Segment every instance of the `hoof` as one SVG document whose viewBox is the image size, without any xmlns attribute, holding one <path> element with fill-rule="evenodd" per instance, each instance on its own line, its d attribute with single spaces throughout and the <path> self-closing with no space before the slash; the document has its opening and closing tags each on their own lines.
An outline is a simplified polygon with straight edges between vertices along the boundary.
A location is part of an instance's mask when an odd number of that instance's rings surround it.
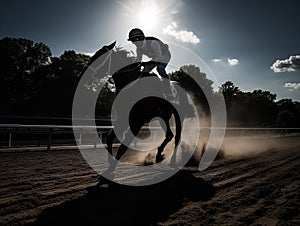
<svg viewBox="0 0 300 226">
<path fill-rule="evenodd" d="M 164 156 L 162 155 L 157 155 L 156 158 L 156 163 L 162 162 L 164 160 Z"/>
</svg>

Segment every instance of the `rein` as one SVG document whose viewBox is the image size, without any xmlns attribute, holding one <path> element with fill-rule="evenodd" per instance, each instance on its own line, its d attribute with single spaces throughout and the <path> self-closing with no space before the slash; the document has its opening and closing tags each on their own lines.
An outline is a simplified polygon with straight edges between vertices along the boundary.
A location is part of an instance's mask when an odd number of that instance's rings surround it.
<svg viewBox="0 0 300 226">
<path fill-rule="evenodd" d="M 108 70 L 106 74 L 106 75 L 110 75 L 111 71 L 111 70 L 112 50 L 110 50 L 108 55 L 105 59 L 100 65 L 95 68 L 90 65 L 92 64 L 86 64 L 85 67 L 93 72 L 92 77 L 94 79 L 95 79 L 95 75 L 99 72 L 97 71 L 102 67 L 108 62 Z M 143 75 L 143 72 L 140 72 L 140 74 L 133 82 L 132 81 L 130 86 L 126 86 L 121 89 L 115 88 L 116 91 L 119 92 L 122 90 L 126 90 L 129 89 L 134 86 Z M 116 72 L 117 74 L 120 73 L 125 73 L 130 72 L 138 68 L 143 64 L 141 63 L 134 67 L 136 68 L 124 70 Z M 105 82 L 109 82 L 110 79 L 114 79 L 112 77 L 108 77 Z"/>
<path fill-rule="evenodd" d="M 108 70 L 106 74 L 108 75 L 110 74 L 111 66 L 111 60 L 112 50 L 109 50 L 109 54 L 108 55 L 105 59 L 100 65 L 95 68 L 94 69 L 91 65 L 91 63 L 89 64 L 87 64 L 84 66 L 93 71 L 93 72 L 92 76 L 94 80 L 95 78 L 95 74 L 97 74 L 98 70 L 105 65 L 108 60 Z"/>
</svg>

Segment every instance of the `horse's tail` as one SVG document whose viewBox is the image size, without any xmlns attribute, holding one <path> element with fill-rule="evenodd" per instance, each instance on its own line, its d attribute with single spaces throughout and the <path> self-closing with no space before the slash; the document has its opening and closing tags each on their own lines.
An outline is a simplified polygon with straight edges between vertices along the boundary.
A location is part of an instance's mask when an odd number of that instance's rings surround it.
<svg viewBox="0 0 300 226">
<path fill-rule="evenodd" d="M 189 102 L 188 98 L 189 98 L 187 93 L 185 92 L 180 92 L 179 95 L 179 99 L 180 109 L 183 111 L 182 114 L 183 115 L 187 118 L 190 118 L 195 117 L 195 111 L 193 107 Z"/>
<path fill-rule="evenodd" d="M 172 156 L 171 163 L 172 164 L 175 166 L 176 162 L 176 156 L 179 143 L 180 143 L 182 130 L 182 125 L 184 118 L 181 119 L 180 116 L 179 112 L 175 109 L 174 110 L 173 114 L 174 114 L 176 130 L 175 139 L 175 145 L 174 152 Z"/>
<path fill-rule="evenodd" d="M 180 114 L 179 115 L 178 111 L 175 110 L 174 114 L 176 127 L 175 143 L 175 144 L 177 143 L 178 144 L 180 142 L 182 129 L 182 125 L 183 119 L 181 121 Z"/>
</svg>

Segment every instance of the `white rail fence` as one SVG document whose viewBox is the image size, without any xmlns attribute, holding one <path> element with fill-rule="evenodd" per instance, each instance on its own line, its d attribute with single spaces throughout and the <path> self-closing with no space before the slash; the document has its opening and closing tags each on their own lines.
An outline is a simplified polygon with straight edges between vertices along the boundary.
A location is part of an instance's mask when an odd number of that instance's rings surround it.
<svg viewBox="0 0 300 226">
<path fill-rule="evenodd" d="M 79 134 L 79 139 L 75 140 L 73 133 L 74 126 L 56 125 L 33 125 L 11 124 L 0 124 L 0 149 L 8 149 L 17 147 L 46 146 L 46 150 L 51 150 L 51 147 L 59 145 L 94 145 L 95 148 L 99 142 L 99 139 L 105 140 L 105 134 L 114 127 L 111 126 L 98 126 L 94 127 L 84 126 L 76 126 L 75 128 Z M 255 138 L 268 138 L 290 136 L 300 136 L 300 128 L 242 128 L 232 127 L 230 128 L 226 128 L 226 136 L 235 136 L 239 137 L 244 136 L 249 136 Z M 154 134 L 153 138 L 155 142 L 162 130 L 161 127 L 155 127 L 143 126 L 142 131 L 146 132 L 150 129 Z M 212 128 L 208 127 L 201 128 L 203 133 L 209 133 Z M 97 129 L 98 137 L 92 137 L 89 135 L 94 134 L 94 129 Z M 82 139 L 84 136 L 90 136 L 90 139 Z M 83 143 L 82 140 L 88 141 L 88 143 Z M 223 128 L 213 128 L 216 129 L 225 129 Z"/>
<path fill-rule="evenodd" d="M 99 142 L 99 138 L 101 141 L 105 140 L 105 136 L 113 126 L 75 126 L 77 127 L 62 125 L 34 125 L 12 124 L 0 124 L 0 149 L 8 148 L 38 146 L 47 146 L 47 150 L 50 150 L 52 146 L 59 145 L 81 145 L 92 144 L 95 148 Z M 163 130 L 159 127 L 150 127 L 146 126 L 142 128 L 142 131 L 146 131 L 150 129 L 157 132 Z M 79 136 L 79 137 L 76 141 L 73 134 L 73 130 L 74 128 Z M 156 132 L 153 139 L 156 139 L 157 134 Z M 98 134 L 95 137 L 95 128 Z M 126 133 L 127 132 L 123 132 L 123 139 Z M 83 143 L 82 140 L 83 140 L 90 143 Z"/>
</svg>

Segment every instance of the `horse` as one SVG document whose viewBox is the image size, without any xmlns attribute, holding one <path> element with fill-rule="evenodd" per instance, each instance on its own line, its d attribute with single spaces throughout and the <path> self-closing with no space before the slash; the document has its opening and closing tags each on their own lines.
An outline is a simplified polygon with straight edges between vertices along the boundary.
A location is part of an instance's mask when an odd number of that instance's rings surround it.
<svg viewBox="0 0 300 226">
<path fill-rule="evenodd" d="M 129 128 L 122 128 L 125 131 L 130 129 L 134 137 L 130 136 L 125 136 L 125 137 L 118 149 L 114 160 L 112 156 L 112 150 L 113 142 L 116 137 L 115 129 L 111 129 L 108 134 L 106 140 L 107 150 L 110 155 L 108 160 L 110 165 L 110 170 L 112 170 L 116 167 L 117 163 L 125 153 L 128 148 L 126 144 L 130 144 L 140 131 L 145 124 L 150 122 L 154 118 L 160 118 L 166 125 L 162 126 L 165 132 L 165 138 L 164 140 L 157 149 L 157 153 L 155 158 L 156 164 L 164 160 L 163 151 L 166 146 L 174 137 L 174 135 L 170 127 L 170 120 L 173 114 L 174 115 L 176 132 L 174 142 L 175 144 L 174 150 L 171 159 L 171 165 L 176 165 L 176 154 L 178 146 L 180 142 L 183 122 L 187 114 L 186 110 L 191 107 L 188 102 L 188 98 L 185 92 L 179 95 L 179 103 L 186 105 L 180 108 L 184 110 L 178 113 L 178 109 L 167 100 L 156 96 L 151 96 L 141 99 L 132 108 L 128 120 Z M 152 89 L 163 96 L 162 83 L 156 74 L 142 71 L 141 68 L 144 65 L 139 62 L 136 62 L 121 68 L 111 75 L 111 77 L 115 85 L 116 90 L 116 94 L 118 94 L 122 91 L 132 88 L 143 78 L 152 78 L 153 83 L 148 88 Z M 108 51 L 112 51 L 115 45 L 115 42 L 110 45 L 106 46 L 97 51 L 86 66 L 81 73 L 81 75 L 88 69 L 97 58 Z M 119 121 L 122 121 L 122 109 L 115 109 L 119 118 L 116 119 L 115 125 L 119 125 Z M 110 63 L 114 61 L 114 59 L 110 59 Z"/>
</svg>

